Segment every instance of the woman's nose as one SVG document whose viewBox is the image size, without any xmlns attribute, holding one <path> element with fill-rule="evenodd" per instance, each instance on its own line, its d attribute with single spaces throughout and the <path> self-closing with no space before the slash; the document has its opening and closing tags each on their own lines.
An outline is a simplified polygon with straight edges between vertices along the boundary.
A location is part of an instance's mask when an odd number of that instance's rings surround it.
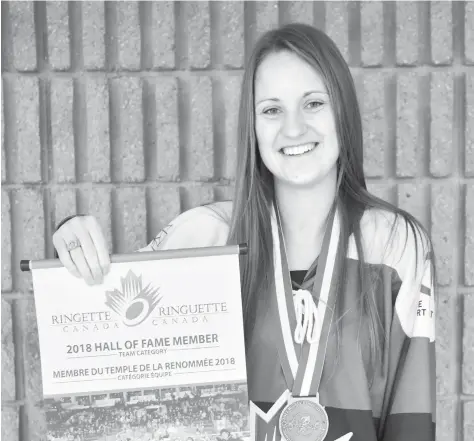
<svg viewBox="0 0 474 441">
<path fill-rule="evenodd" d="M 288 112 L 285 116 L 282 129 L 282 134 L 289 138 L 295 138 L 299 137 L 305 133 L 307 128 L 305 119 L 301 112 Z"/>
</svg>

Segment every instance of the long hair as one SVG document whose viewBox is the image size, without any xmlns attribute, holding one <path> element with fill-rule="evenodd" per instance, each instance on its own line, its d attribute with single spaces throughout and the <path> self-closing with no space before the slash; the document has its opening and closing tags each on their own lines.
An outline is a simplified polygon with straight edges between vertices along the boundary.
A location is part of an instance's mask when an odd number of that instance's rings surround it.
<svg viewBox="0 0 474 441">
<path fill-rule="evenodd" d="M 410 214 L 368 193 L 363 170 L 363 141 L 361 117 L 355 87 L 349 68 L 335 44 L 326 34 L 308 25 L 293 23 L 268 32 L 259 39 L 248 61 L 243 78 L 239 112 L 237 169 L 229 243 L 248 242 L 250 253 L 241 260 L 243 308 L 247 342 L 251 336 L 259 307 L 268 300 L 274 284 L 273 265 L 273 246 L 270 226 L 271 222 L 270 206 L 273 200 L 273 177 L 263 163 L 259 153 L 255 131 L 254 88 L 256 72 L 261 62 L 268 54 L 281 51 L 290 51 L 309 63 L 322 77 L 328 91 L 334 114 L 340 150 L 338 169 L 340 183 L 337 196 L 341 212 L 341 257 L 342 280 L 346 275 L 346 256 L 350 237 L 354 236 L 358 257 L 358 271 L 361 296 L 360 300 L 362 314 L 367 318 L 370 340 L 370 354 L 373 361 L 379 360 L 385 337 L 381 324 L 374 295 L 373 282 L 365 270 L 360 221 L 367 208 L 379 208 L 396 214 L 395 219 L 401 216 L 416 237 L 428 237 L 422 225 Z M 338 291 L 344 288 L 345 283 L 340 283 Z"/>
</svg>

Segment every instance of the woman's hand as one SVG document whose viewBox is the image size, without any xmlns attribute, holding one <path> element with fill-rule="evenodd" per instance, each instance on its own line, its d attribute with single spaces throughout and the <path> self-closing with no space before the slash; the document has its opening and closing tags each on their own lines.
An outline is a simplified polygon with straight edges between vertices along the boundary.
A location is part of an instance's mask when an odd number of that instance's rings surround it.
<svg viewBox="0 0 474 441">
<path fill-rule="evenodd" d="M 108 273 L 110 265 L 110 258 L 109 253 L 104 235 L 100 226 L 95 218 L 91 216 L 77 216 L 65 222 L 53 235 L 53 243 L 61 262 L 74 276 L 83 278 L 88 285 L 98 284 L 102 283 L 104 275 Z"/>
</svg>

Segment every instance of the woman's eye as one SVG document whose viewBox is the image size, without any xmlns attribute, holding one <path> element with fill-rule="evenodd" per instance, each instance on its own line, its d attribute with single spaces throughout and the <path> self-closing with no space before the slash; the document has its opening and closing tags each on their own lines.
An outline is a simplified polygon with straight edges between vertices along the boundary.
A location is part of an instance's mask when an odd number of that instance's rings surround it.
<svg viewBox="0 0 474 441">
<path fill-rule="evenodd" d="M 278 114 L 279 113 L 279 109 L 277 108 L 268 108 L 263 111 L 264 114 L 267 115 L 273 116 Z"/>
<path fill-rule="evenodd" d="M 312 101 L 307 104 L 307 107 L 311 109 L 315 109 L 318 108 L 324 104 L 323 102 L 317 101 Z"/>
</svg>

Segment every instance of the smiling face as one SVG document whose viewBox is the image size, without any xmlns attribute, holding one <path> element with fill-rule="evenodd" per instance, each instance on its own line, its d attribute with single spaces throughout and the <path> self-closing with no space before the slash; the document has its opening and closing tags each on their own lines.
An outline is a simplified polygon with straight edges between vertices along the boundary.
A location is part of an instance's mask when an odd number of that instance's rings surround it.
<svg viewBox="0 0 474 441">
<path fill-rule="evenodd" d="M 329 176 L 337 173 L 337 161 L 339 154 L 339 147 L 334 116 L 326 87 L 323 80 L 313 67 L 296 55 L 287 50 L 267 55 L 257 69 L 255 81 L 255 127 L 259 151 L 264 164 L 273 175 L 276 183 L 280 181 L 288 184 L 309 186 L 316 185 Z"/>
</svg>

